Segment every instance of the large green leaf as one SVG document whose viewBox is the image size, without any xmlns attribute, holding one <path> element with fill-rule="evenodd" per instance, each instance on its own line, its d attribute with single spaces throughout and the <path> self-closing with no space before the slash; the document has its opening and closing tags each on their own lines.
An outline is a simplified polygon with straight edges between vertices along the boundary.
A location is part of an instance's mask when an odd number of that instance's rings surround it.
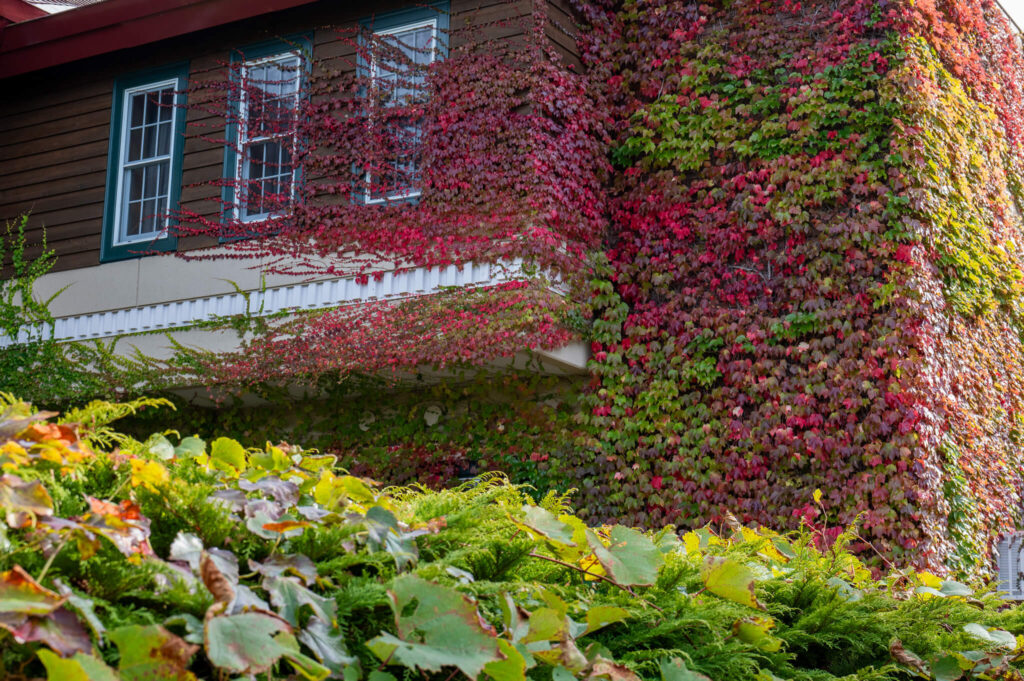
<svg viewBox="0 0 1024 681">
<path fill-rule="evenodd" d="M 190 660 L 199 647 L 188 643 L 159 625 L 131 625 L 109 631 L 109 637 L 117 646 L 120 654 L 119 673 L 122 681 L 149 681 L 155 679 L 162 681 L 195 681 L 195 676 L 187 670 Z"/>
<path fill-rule="evenodd" d="M 540 506 L 524 505 L 522 509 L 524 518 L 520 521 L 513 517 L 513 521 L 519 526 L 529 531 L 533 534 L 559 543 L 571 546 L 575 545 L 573 538 L 573 529 L 554 516 L 555 515 Z"/>
<path fill-rule="evenodd" d="M 42 649 L 37 653 L 47 671 L 49 681 L 121 681 L 116 673 L 99 658 L 79 652 L 68 658 L 62 658 L 46 649 Z"/>
<path fill-rule="evenodd" d="M 735 622 L 733 626 L 734 632 L 739 639 L 754 646 L 762 652 L 777 652 L 781 647 L 782 641 L 769 633 L 775 625 L 775 621 L 769 617 L 753 616 L 744 618 Z"/>
<path fill-rule="evenodd" d="M 498 639 L 499 646 L 504 659 L 490 662 L 485 665 L 482 671 L 496 681 L 524 681 L 526 677 L 526 660 L 513 644 L 503 639 Z"/>
<path fill-rule="evenodd" d="M 994 628 L 990 629 L 979 624 L 975 623 L 970 623 L 963 626 L 965 632 L 992 645 L 1012 650 L 1016 648 L 1016 640 L 1013 634 L 1004 630 Z"/>
<path fill-rule="evenodd" d="M 290 632 L 290 626 L 283 620 L 266 613 L 248 612 L 234 615 L 212 617 L 204 626 L 204 645 L 207 657 L 216 667 L 238 674 L 258 674 L 267 670 L 284 655 L 290 652 L 289 648 L 281 644 L 275 637 L 280 632 Z"/>
<path fill-rule="evenodd" d="M 246 450 L 235 440 L 221 436 L 212 443 L 210 454 L 210 463 L 213 467 L 237 476 L 246 469 L 247 463 Z"/>
<path fill-rule="evenodd" d="M 474 603 L 460 593 L 441 585 L 426 581 L 414 575 L 404 575 L 395 579 L 389 594 L 399 637 L 384 633 L 366 643 L 369 649 L 381 659 L 430 672 L 440 671 L 444 666 L 456 666 L 469 677 L 476 678 L 488 663 L 502 659 L 498 642 L 491 632 L 484 629 Z"/>
<path fill-rule="evenodd" d="M 961 667 L 959 660 L 954 655 L 946 655 L 933 662 L 931 669 L 935 681 L 957 681 L 963 677 L 964 671 Z"/>
<path fill-rule="evenodd" d="M 163 461 L 168 461 L 174 458 L 175 454 L 175 449 L 167 438 L 163 435 L 159 433 L 152 434 L 144 445 L 148 454 Z"/>
<path fill-rule="evenodd" d="M 204 454 L 206 445 L 205 441 L 197 437 L 192 436 L 182 439 L 178 446 L 174 450 L 174 455 L 180 458 L 193 458 Z"/>
<path fill-rule="evenodd" d="M 586 534 L 588 542 L 598 560 L 604 568 L 608 577 L 623 586 L 648 586 L 653 584 L 661 567 L 664 563 L 664 556 L 649 538 L 639 531 L 622 526 L 614 526 L 610 532 L 610 543 L 606 548 L 594 532 L 588 530 Z"/>
<path fill-rule="evenodd" d="M 588 609 L 586 613 L 586 629 L 585 634 L 589 634 L 608 625 L 626 620 L 630 617 L 629 612 L 623 608 L 614 606 L 593 606 Z"/>
<path fill-rule="evenodd" d="M 351 665 L 358 665 L 358 659 L 348 654 L 343 635 L 330 627 L 330 625 L 323 620 L 315 616 L 310 618 L 305 627 L 296 638 L 309 649 L 319 661 L 333 672 L 338 673 Z"/>
<path fill-rule="evenodd" d="M 703 580 L 708 591 L 722 598 L 754 608 L 763 608 L 755 596 L 755 580 L 753 571 L 742 563 L 730 558 L 708 556 L 703 563 L 701 574 Z"/>
<path fill-rule="evenodd" d="M 331 670 L 314 659 L 304 654 L 300 650 L 298 642 L 290 632 L 281 632 L 275 636 L 275 641 L 287 650 L 284 656 L 298 673 L 309 681 L 321 681 L 331 674 Z"/>
<path fill-rule="evenodd" d="M 294 627 L 300 627 L 300 612 L 304 606 L 309 608 L 315 616 L 333 626 L 336 618 L 336 604 L 334 600 L 322 597 L 303 586 L 295 577 L 266 577 L 262 582 L 263 589 L 269 594 L 271 602 L 276 608 L 278 613 Z"/>
</svg>

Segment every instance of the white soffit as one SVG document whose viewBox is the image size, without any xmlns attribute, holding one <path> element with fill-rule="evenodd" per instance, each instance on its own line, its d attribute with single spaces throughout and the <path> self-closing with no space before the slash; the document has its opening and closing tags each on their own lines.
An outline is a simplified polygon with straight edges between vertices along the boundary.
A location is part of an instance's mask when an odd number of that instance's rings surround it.
<svg viewBox="0 0 1024 681">
<path fill-rule="evenodd" d="M 185 327 L 201 322 L 248 313 L 257 317 L 290 310 L 310 310 L 435 293 L 447 287 L 479 287 L 526 279 L 519 260 L 502 266 L 468 263 L 460 269 L 454 265 L 431 268 L 417 268 L 399 272 L 383 272 L 378 279 L 371 275 L 366 283 L 358 283 L 356 278 L 350 277 L 281 286 L 262 290 L 217 295 L 58 318 L 53 322 L 52 337 L 61 342 L 80 341 Z M 22 329 L 17 338 L 18 343 L 27 342 L 45 332 L 42 328 Z M 0 335 L 0 347 L 12 345 L 10 336 Z"/>
</svg>

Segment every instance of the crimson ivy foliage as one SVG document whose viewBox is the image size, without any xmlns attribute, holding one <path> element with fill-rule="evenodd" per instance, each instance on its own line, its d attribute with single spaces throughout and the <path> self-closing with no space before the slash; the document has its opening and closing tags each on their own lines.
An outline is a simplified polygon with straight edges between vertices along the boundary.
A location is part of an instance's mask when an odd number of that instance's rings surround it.
<svg viewBox="0 0 1024 681">
<path fill-rule="evenodd" d="M 941 568 L 947 555 L 958 570 L 977 566 L 996 535 L 1014 524 L 1022 481 L 1018 454 L 1020 391 L 1020 188 L 1021 54 L 1004 18 L 992 3 L 896 3 L 740 2 L 718 5 L 645 0 L 591 5 L 590 62 L 604 80 L 618 126 L 612 157 L 617 167 L 607 276 L 595 286 L 594 367 L 596 374 L 586 420 L 594 434 L 575 468 L 589 514 L 641 523 L 702 524 L 739 509 L 742 519 L 784 528 L 808 520 L 808 490 L 821 486 L 842 523 L 860 517 L 868 541 L 898 559 Z M 944 495 L 944 479 L 953 470 L 962 472 L 956 501 Z M 985 520 L 964 520 L 965 503 Z"/>
</svg>

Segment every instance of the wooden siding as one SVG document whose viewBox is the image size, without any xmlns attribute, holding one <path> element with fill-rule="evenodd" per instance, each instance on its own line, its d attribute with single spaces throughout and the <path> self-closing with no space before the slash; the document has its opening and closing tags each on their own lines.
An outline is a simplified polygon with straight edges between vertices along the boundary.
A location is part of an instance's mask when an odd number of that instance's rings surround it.
<svg viewBox="0 0 1024 681">
<path fill-rule="evenodd" d="M 366 5 L 326 1 L 193 34 L 186 40 L 170 40 L 10 79 L 5 85 L 5 102 L 0 108 L 0 224 L 30 213 L 28 243 L 39 244 L 44 227 L 48 244 L 58 255 L 55 271 L 98 265 L 99 261 L 114 80 L 123 73 L 189 59 L 191 83 L 207 79 L 223 79 L 231 49 L 277 36 L 314 30 L 314 62 L 346 71 L 354 68 L 355 56 L 351 43 L 326 26 L 347 26 L 367 17 Z M 460 40 L 523 41 L 524 25 L 537 3 L 547 4 L 546 35 L 564 62 L 580 69 L 575 42 L 576 24 L 567 0 L 451 0 L 452 47 L 457 48 Z M 188 102 L 181 207 L 212 219 L 220 213 L 219 189 L 211 183 L 223 174 L 223 116 L 197 101 Z M 179 238 L 179 251 L 214 245 L 210 237 Z M 373 11 L 379 14 L 410 5 L 408 0 L 373 2 Z M 32 246 L 29 255 L 38 253 L 38 246 Z"/>
</svg>

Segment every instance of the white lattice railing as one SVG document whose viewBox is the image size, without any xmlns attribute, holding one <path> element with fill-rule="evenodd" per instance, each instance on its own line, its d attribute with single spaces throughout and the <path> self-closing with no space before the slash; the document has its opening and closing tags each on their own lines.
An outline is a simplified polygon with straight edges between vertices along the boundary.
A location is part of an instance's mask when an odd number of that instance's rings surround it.
<svg viewBox="0 0 1024 681">
<path fill-rule="evenodd" d="M 33 338 L 52 337 L 63 342 L 87 340 L 159 330 L 180 328 L 216 318 L 248 313 L 267 315 L 289 310 L 308 310 L 428 294 L 447 287 L 475 287 L 491 285 L 525 278 L 520 261 L 501 266 L 468 263 L 460 269 L 455 266 L 413 269 L 400 272 L 386 272 L 378 279 L 371 276 L 367 283 L 358 283 L 356 278 L 350 277 L 282 286 L 243 293 L 230 293 L 58 318 L 49 329 L 39 327 L 21 330 L 16 340 L 0 334 L 0 347 L 27 342 Z"/>
</svg>

